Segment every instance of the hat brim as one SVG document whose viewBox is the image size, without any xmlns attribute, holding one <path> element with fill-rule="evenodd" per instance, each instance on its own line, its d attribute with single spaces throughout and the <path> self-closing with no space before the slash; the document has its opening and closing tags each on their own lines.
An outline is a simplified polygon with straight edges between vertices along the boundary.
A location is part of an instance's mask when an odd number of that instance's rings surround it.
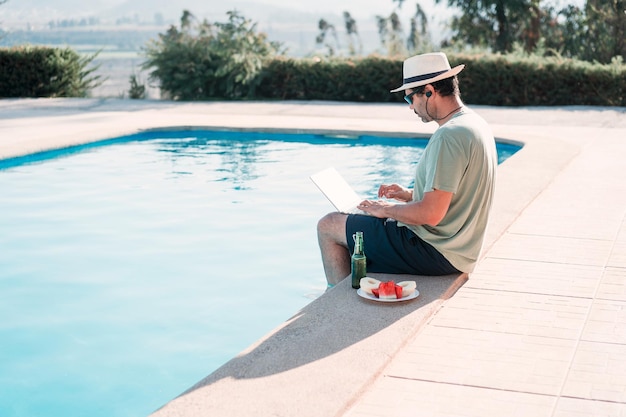
<svg viewBox="0 0 626 417">
<path fill-rule="evenodd" d="M 464 69 L 465 65 L 461 64 L 447 71 L 432 78 L 431 78 L 405 84 L 395 89 L 389 91 L 393 93 L 425 85 L 447 78 L 453 77 L 459 73 Z"/>
</svg>

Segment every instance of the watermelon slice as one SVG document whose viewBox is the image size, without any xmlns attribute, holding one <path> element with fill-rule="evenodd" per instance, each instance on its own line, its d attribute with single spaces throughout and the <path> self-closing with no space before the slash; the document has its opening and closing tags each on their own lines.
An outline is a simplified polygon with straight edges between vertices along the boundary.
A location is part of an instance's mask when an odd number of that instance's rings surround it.
<svg viewBox="0 0 626 417">
<path fill-rule="evenodd" d="M 381 282 L 377 289 L 372 289 L 372 293 L 377 297 L 381 299 L 398 299 L 402 298 L 403 287 L 396 285 L 394 281 L 388 281 L 386 282 Z"/>
</svg>

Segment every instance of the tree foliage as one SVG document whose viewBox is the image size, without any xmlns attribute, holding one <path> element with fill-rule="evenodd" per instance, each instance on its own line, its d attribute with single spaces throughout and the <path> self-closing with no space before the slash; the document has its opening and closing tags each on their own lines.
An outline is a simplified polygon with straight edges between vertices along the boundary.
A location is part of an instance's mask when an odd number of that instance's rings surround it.
<svg viewBox="0 0 626 417">
<path fill-rule="evenodd" d="M 319 31 L 316 37 L 316 45 L 325 47 L 327 51 L 326 56 L 330 57 L 343 55 L 338 33 L 336 27 L 331 23 L 322 17 L 318 22 L 318 27 Z M 347 54 L 351 56 L 361 55 L 363 47 L 357 27 L 357 22 L 348 11 L 343 11 L 343 18 L 346 35 L 347 45 Z M 332 36 L 332 43 L 329 39 L 329 35 Z"/>
<path fill-rule="evenodd" d="M 328 50 L 328 56 L 335 56 L 337 50 L 341 48 L 335 26 L 323 18 L 319 20 L 318 25 L 319 33 L 316 38 L 316 44 L 320 45 L 324 45 Z M 327 41 L 327 35 L 330 33 L 334 40 L 335 48 L 331 43 Z"/>
<path fill-rule="evenodd" d="M 177 100 L 200 100 L 212 98 L 236 98 L 251 97 L 261 81 L 263 64 L 268 59 L 280 53 L 281 47 L 279 43 L 269 41 L 264 33 L 257 33 L 255 24 L 235 11 L 227 11 L 228 21 L 211 23 L 206 21 L 198 22 L 191 12 L 185 10 L 182 15 L 179 29 L 173 25 L 163 34 L 159 34 L 158 39 L 150 41 L 144 49 L 147 59 L 142 65 L 143 69 L 150 70 L 150 79 L 158 82 L 164 96 Z"/>
<path fill-rule="evenodd" d="M 419 3 L 416 3 L 416 13 L 412 16 L 410 21 L 411 25 L 407 41 L 407 48 L 414 53 L 421 52 L 428 52 L 432 47 L 432 43 L 430 38 L 428 20 L 426 13 Z"/>
<path fill-rule="evenodd" d="M 377 26 L 378 31 L 381 41 L 382 46 L 386 49 L 388 56 L 399 56 L 407 54 L 407 50 L 403 42 L 403 34 L 401 21 L 397 12 L 393 11 L 388 17 L 376 16 Z"/>
<path fill-rule="evenodd" d="M 583 9 L 570 5 L 560 10 L 556 10 L 552 7 L 542 8 L 541 36 L 545 49 L 566 57 L 577 58 L 588 61 L 597 61 L 603 63 L 610 63 L 614 58 L 619 57 L 626 60 L 626 0 L 588 0 Z"/>
<path fill-rule="evenodd" d="M 601 62 L 608 63 L 615 57 L 620 56 L 626 60 L 626 0 L 587 0 L 585 8 L 588 31 L 587 45 L 582 48 L 582 58 L 589 60 L 595 59 Z"/>
<path fill-rule="evenodd" d="M 351 14 L 347 11 L 343 11 L 343 15 L 345 27 L 348 39 L 348 47 L 350 56 L 359 55 L 362 53 L 363 46 L 358 32 L 356 20 L 352 18 Z"/>
<path fill-rule="evenodd" d="M 511 52 L 519 43 L 527 53 L 533 53 L 540 49 L 565 56 L 591 61 L 596 60 L 603 63 L 609 63 L 616 56 L 626 60 L 626 0 L 587 0 L 584 9 L 569 5 L 557 11 L 549 2 L 538 0 L 447 0 L 447 5 L 459 8 L 461 14 L 453 17 L 451 21 L 452 36 L 447 45 L 470 46 L 485 48 L 502 53 Z M 438 4 L 444 0 L 435 0 Z"/>
<path fill-rule="evenodd" d="M 451 27 L 455 34 L 452 39 L 453 42 L 467 44 L 482 47 L 489 47 L 498 52 L 507 52 L 512 50 L 514 41 L 524 30 L 527 24 L 536 18 L 539 0 L 447 0 L 449 6 L 458 7 L 463 14 L 452 18 Z M 443 0 L 436 0 L 437 4 Z"/>
<path fill-rule="evenodd" d="M 416 3 L 416 12 L 411 16 L 410 23 L 410 30 L 405 37 L 404 30 L 399 14 L 405 0 L 392 0 L 397 5 L 389 16 L 376 16 L 377 27 L 382 46 L 386 51 L 388 56 L 400 56 L 425 52 L 432 50 L 432 43 L 430 39 L 428 24 L 428 19 L 424 10 L 419 3 Z"/>
</svg>

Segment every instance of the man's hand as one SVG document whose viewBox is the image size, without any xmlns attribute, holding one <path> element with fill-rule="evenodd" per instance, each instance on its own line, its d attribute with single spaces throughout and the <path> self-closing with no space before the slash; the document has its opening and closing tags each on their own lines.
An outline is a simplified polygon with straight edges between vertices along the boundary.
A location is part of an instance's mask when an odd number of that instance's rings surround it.
<svg viewBox="0 0 626 417">
<path fill-rule="evenodd" d="M 404 204 L 397 204 L 382 200 L 373 201 L 369 200 L 365 200 L 359 204 L 358 208 L 369 214 L 379 218 L 391 218 L 406 224 L 436 226 L 445 216 L 449 208 L 452 199 L 453 193 L 439 190 L 433 190 L 424 194 L 424 198 L 420 201 L 411 201 Z"/>
<path fill-rule="evenodd" d="M 411 201 L 413 196 L 412 191 L 402 186 L 397 184 L 393 184 L 389 185 L 384 184 L 379 187 L 378 194 L 378 198 L 386 198 L 393 199 L 404 202 L 408 202 Z"/>
<path fill-rule="evenodd" d="M 380 218 L 388 218 L 389 216 L 387 210 L 387 208 L 394 206 L 395 204 L 388 202 L 380 200 L 376 201 L 369 200 L 365 200 L 356 207 L 361 210 L 373 216 Z"/>
</svg>

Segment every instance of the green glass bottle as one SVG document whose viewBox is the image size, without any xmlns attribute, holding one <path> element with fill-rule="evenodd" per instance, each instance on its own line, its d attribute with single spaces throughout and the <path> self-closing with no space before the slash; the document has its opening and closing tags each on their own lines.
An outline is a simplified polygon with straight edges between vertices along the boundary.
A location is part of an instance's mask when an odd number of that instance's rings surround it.
<svg viewBox="0 0 626 417">
<path fill-rule="evenodd" d="M 351 257 L 351 274 L 352 286 L 355 290 L 360 288 L 360 279 L 366 276 L 366 258 L 364 250 L 363 232 L 357 232 L 353 235 L 354 243 L 355 241 L 354 251 Z"/>
</svg>

